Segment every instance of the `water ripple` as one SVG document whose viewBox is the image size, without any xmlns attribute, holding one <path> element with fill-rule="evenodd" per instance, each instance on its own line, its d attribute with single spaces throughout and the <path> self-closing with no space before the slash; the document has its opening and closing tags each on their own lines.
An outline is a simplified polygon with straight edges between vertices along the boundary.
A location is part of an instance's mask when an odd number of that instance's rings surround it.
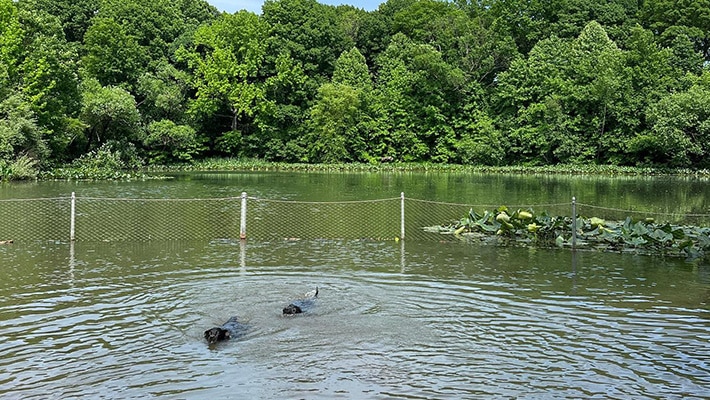
<svg viewBox="0 0 710 400">
<path fill-rule="evenodd" d="M 221 242 L 159 249 L 101 247 L 86 253 L 72 272 L 48 259 L 37 264 L 41 276 L 64 276 L 72 279 L 38 280 L 15 267 L 0 292 L 0 397 L 31 399 L 58 398 L 230 397 L 236 394 L 249 398 L 510 398 L 636 398 L 640 397 L 703 398 L 710 383 L 710 310 L 674 298 L 676 292 L 662 288 L 659 278 L 629 276 L 617 268 L 603 269 L 594 265 L 573 277 L 588 284 L 577 288 L 569 273 L 507 270 L 515 254 L 507 254 L 507 265 L 492 268 L 485 257 L 464 257 L 474 265 L 450 266 L 457 258 L 445 253 L 437 259 L 439 248 L 411 249 L 403 269 L 396 247 L 386 244 L 289 243 L 249 245 L 249 263 L 242 263 L 237 244 Z M 243 339 L 208 348 L 202 338 L 202 330 L 225 321 L 234 314 L 250 327 Z M 287 319 L 280 315 L 281 308 L 315 286 L 321 287 L 317 304 L 310 314 Z"/>
</svg>

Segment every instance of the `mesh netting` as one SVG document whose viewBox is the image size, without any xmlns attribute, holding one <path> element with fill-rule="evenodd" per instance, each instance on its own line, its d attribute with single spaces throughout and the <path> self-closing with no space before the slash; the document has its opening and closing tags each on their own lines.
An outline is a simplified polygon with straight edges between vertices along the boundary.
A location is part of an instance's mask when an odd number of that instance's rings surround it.
<svg viewBox="0 0 710 400">
<path fill-rule="evenodd" d="M 249 197 L 246 200 L 246 238 L 260 240 L 309 239 L 348 239 L 393 240 L 402 236 L 402 207 L 404 207 L 404 237 L 408 240 L 447 240 L 445 236 L 427 231 L 427 227 L 448 226 L 460 221 L 472 209 L 478 213 L 499 208 L 494 204 L 458 204 L 406 198 L 403 203 L 402 198 L 339 202 L 311 202 L 287 201 Z M 75 241 L 118 241 L 238 239 L 240 235 L 242 204 L 243 199 L 239 197 L 198 199 L 139 199 L 75 197 Z M 0 240 L 29 241 L 69 241 L 71 232 L 71 198 L 56 198 L 0 200 Z M 628 215 L 634 219 L 652 218 L 657 222 L 668 222 L 708 226 L 710 222 L 709 214 L 671 213 L 617 209 L 577 203 L 577 214 L 586 217 L 594 216 L 608 220 L 624 220 Z M 572 211 L 571 203 L 529 205 L 507 205 L 511 209 L 531 209 L 536 213 L 544 212 L 557 216 L 570 216 Z"/>
<path fill-rule="evenodd" d="M 400 236 L 400 198 L 363 201 L 335 202 L 309 202 L 283 201 L 253 198 L 249 198 L 247 217 L 247 237 L 259 239 L 361 239 L 383 240 L 392 239 Z"/>
<path fill-rule="evenodd" d="M 20 199 L 0 200 L 0 240 L 31 241 L 65 240 L 69 238 L 70 226 L 70 198 L 43 198 L 41 199 Z"/>
<path fill-rule="evenodd" d="M 710 214 L 698 213 L 688 210 L 688 212 L 682 212 L 667 210 L 620 209 L 581 203 L 577 203 L 577 214 L 588 217 L 598 217 L 610 221 L 622 221 L 629 217 L 633 220 L 651 219 L 659 223 L 668 223 L 682 225 L 690 225 L 706 227 L 710 225 Z"/>
<path fill-rule="evenodd" d="M 76 198 L 76 240 L 100 241 L 176 240 L 224 238 L 239 237 L 240 207 L 241 198 L 189 199 L 164 199 Z"/>
</svg>

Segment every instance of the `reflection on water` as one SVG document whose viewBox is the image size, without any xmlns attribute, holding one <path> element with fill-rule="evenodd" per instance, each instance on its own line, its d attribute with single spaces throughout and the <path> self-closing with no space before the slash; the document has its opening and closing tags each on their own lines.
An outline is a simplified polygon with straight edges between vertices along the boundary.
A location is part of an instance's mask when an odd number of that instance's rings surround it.
<svg viewBox="0 0 710 400">
<path fill-rule="evenodd" d="M 240 241 L 127 243 L 27 245 L 0 247 L 0 398 L 126 398 L 135 397 L 222 398 L 237 395 L 248 398 L 448 398 L 480 397 L 637 398 L 702 398 L 710 382 L 710 286 L 707 267 L 645 257 L 593 253 L 488 247 L 453 243 L 337 241 Z M 209 348 L 202 337 L 202 330 L 223 322 L 236 313 L 252 327 L 245 338 Z M 312 315 L 284 318 L 279 314 L 284 305 L 316 286 L 321 287 L 318 304 Z"/>
</svg>

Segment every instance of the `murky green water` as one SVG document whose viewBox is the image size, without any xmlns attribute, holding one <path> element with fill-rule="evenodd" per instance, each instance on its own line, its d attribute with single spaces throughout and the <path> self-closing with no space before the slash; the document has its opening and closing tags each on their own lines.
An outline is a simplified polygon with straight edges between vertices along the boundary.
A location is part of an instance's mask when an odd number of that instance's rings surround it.
<svg viewBox="0 0 710 400">
<path fill-rule="evenodd" d="M 0 397 L 5 398 L 325 398 L 704 398 L 710 385 L 710 266 L 643 256 L 483 246 L 451 242 L 412 240 L 277 240 L 120 241 L 105 242 L 28 241 L 0 247 Z M 189 174 L 168 182 L 100 183 L 48 183 L 0 187 L 0 198 L 62 197 L 73 191 L 82 196 L 179 198 L 236 196 L 243 191 L 266 198 L 309 201 L 332 201 L 397 197 L 402 190 L 416 198 L 477 204 L 531 204 L 563 202 L 572 195 L 586 198 L 585 202 L 623 208 L 629 205 L 659 212 L 708 212 L 706 182 L 690 180 L 632 180 L 490 177 L 413 174 Z M 236 314 L 252 327 L 243 339 L 208 348 L 201 333 Z M 313 314 L 286 319 L 279 314 L 282 307 L 317 285 L 321 291 Z"/>
</svg>

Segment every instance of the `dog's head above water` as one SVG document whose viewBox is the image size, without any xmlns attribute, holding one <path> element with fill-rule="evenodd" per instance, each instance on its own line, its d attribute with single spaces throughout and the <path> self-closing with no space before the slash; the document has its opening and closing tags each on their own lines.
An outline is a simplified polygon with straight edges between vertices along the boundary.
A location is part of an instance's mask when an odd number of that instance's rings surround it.
<svg viewBox="0 0 710 400">
<path fill-rule="evenodd" d="M 243 334 L 247 327 L 247 326 L 239 322 L 237 316 L 232 316 L 229 320 L 220 326 L 211 328 L 204 332 L 204 336 L 208 343 L 211 345 L 219 341 L 227 340 L 239 337 Z"/>
<path fill-rule="evenodd" d="M 289 304 L 287 307 L 283 308 L 283 314 L 286 315 L 291 315 L 298 314 L 303 312 L 301 308 L 298 306 L 294 304 Z"/>
<path fill-rule="evenodd" d="M 209 344 L 213 344 L 219 341 L 226 340 L 230 338 L 230 334 L 229 330 L 218 327 L 214 327 L 209 329 L 204 332 L 204 336 L 208 343 Z"/>
<path fill-rule="evenodd" d="M 316 286 L 316 289 L 306 293 L 302 299 L 292 302 L 282 310 L 283 315 L 291 316 L 296 314 L 300 314 L 306 312 L 312 308 L 318 295 L 318 289 Z"/>
</svg>

